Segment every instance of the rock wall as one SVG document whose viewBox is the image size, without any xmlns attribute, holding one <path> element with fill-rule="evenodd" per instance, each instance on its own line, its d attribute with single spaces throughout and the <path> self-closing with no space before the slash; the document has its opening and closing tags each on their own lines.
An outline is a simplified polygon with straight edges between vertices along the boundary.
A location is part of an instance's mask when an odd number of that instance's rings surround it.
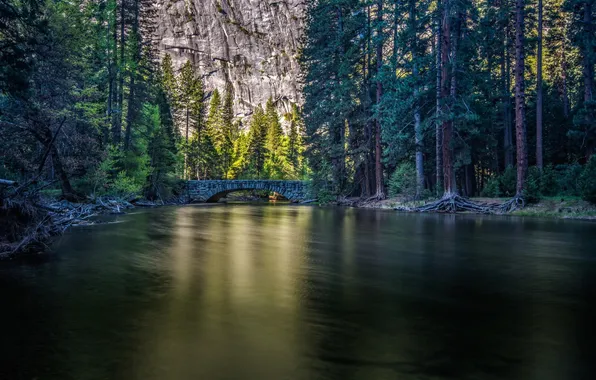
<svg viewBox="0 0 596 380">
<path fill-rule="evenodd" d="M 234 86 L 235 114 L 241 118 L 250 115 L 255 106 L 265 103 L 272 96 L 280 113 L 290 112 L 292 103 L 301 103 L 301 91 L 298 83 L 299 69 L 297 59 L 303 27 L 303 16 L 305 8 L 305 0 L 158 0 L 159 10 L 157 33 L 160 52 L 163 56 L 166 52 L 171 55 L 176 69 L 180 68 L 187 60 L 191 61 L 199 74 L 203 77 L 209 92 L 215 88 L 224 89 L 227 82 Z"/>
</svg>

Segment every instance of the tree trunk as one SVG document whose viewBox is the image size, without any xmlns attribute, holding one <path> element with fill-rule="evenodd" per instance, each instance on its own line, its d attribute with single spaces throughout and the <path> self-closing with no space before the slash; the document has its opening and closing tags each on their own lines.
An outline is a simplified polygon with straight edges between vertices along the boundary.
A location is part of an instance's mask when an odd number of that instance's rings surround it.
<svg viewBox="0 0 596 380">
<path fill-rule="evenodd" d="M 456 36 L 451 36 L 451 0 L 444 1 L 443 18 L 443 32 L 442 55 L 441 59 L 442 63 L 442 81 L 441 85 L 443 93 L 441 98 L 449 100 L 449 107 L 453 107 L 456 90 L 456 81 L 454 76 L 456 63 Z M 457 193 L 457 187 L 455 179 L 454 162 L 454 156 L 452 143 L 453 129 L 453 120 L 443 120 L 443 144 L 442 148 L 443 152 L 444 196 L 450 196 Z M 451 63 L 452 71 L 448 70 Z"/>
<path fill-rule="evenodd" d="M 70 182 L 67 174 L 63 166 L 59 151 L 56 146 L 55 141 L 56 137 L 48 126 L 38 124 L 33 127 L 41 133 L 34 135 L 43 145 L 47 152 L 51 155 L 52 159 L 53 168 L 58 176 L 61 186 L 62 195 L 66 200 L 73 201 L 78 201 L 79 199 Z M 59 133 L 60 128 L 55 134 Z"/>
<path fill-rule="evenodd" d="M 592 27 L 592 4 L 593 0 L 585 0 L 583 8 L 584 35 L 583 40 L 583 64 L 584 94 L 584 102 L 586 110 L 585 119 L 586 117 L 586 125 L 590 127 L 594 125 L 594 118 L 593 111 L 591 110 L 593 98 L 594 84 L 594 53 Z M 586 158 L 590 158 L 594 152 L 594 143 L 590 141 L 588 144 L 586 154 Z"/>
<path fill-rule="evenodd" d="M 339 148 L 333 151 L 332 156 L 332 162 L 334 170 L 333 177 L 335 190 L 338 194 L 344 190 L 345 178 L 345 129 L 346 119 L 340 119 L 340 123 L 334 127 L 333 134 L 333 141 L 334 147 Z M 345 52 L 342 44 L 341 43 L 343 36 L 343 16 L 340 6 L 336 8 L 338 27 L 338 41 L 340 41 L 339 51 L 340 57 L 340 61 L 344 59 Z M 341 82 L 342 78 L 338 72 L 337 79 L 338 83 L 337 84 L 339 89 L 341 86 Z"/>
<path fill-rule="evenodd" d="M 521 197 L 525 188 L 526 177 L 528 167 L 526 145 L 525 110 L 525 101 L 524 66 L 525 62 L 524 49 L 525 38 L 524 29 L 524 0 L 516 0 L 516 31 L 515 42 L 516 48 L 515 83 L 516 123 L 516 137 L 517 159 L 517 177 L 516 196 Z"/>
<path fill-rule="evenodd" d="M 376 191 L 375 159 L 374 154 L 374 130 L 375 123 L 372 119 L 366 122 L 365 129 L 365 136 L 366 146 L 365 169 L 367 181 L 366 183 L 367 189 L 366 195 L 369 197 L 375 195 Z M 364 87 L 366 93 L 365 97 L 368 106 L 372 107 L 372 103 L 373 101 L 370 95 L 370 86 L 373 71 L 372 68 L 372 38 L 371 15 L 371 6 L 367 5 L 367 41 L 366 52 L 367 68 L 366 83 Z"/>
<path fill-rule="evenodd" d="M 118 21 L 118 13 L 117 0 L 114 9 L 114 23 L 115 23 L 113 31 L 114 55 L 114 64 L 115 68 L 114 77 L 113 100 L 116 104 L 116 110 L 112 109 L 112 143 L 117 147 L 121 141 L 121 128 L 122 106 L 123 80 L 122 68 L 124 63 L 123 60 L 123 46 L 121 49 L 121 57 L 118 61 L 117 47 L 118 49 L 118 29 L 117 25 Z M 121 45 L 124 41 L 124 7 L 123 0 L 121 0 Z"/>
<path fill-rule="evenodd" d="M 51 152 L 53 167 L 59 178 L 60 179 L 62 194 L 65 199 L 73 201 L 78 199 L 74 190 L 72 187 L 67 174 L 63 167 L 59 152 L 54 143 L 51 148 Z"/>
<path fill-rule="evenodd" d="M 542 28 L 543 18 L 543 0 L 538 0 L 538 25 L 537 58 L 537 79 L 536 90 L 537 94 L 536 103 L 536 165 L 541 171 L 543 167 L 543 99 L 542 78 L 542 40 L 543 32 Z"/>
<path fill-rule="evenodd" d="M 136 117 L 137 104 L 135 99 L 136 93 L 135 82 L 135 78 L 137 74 L 137 69 L 140 62 L 140 47 L 141 49 L 140 41 L 141 37 L 139 33 L 139 0 L 134 0 L 134 10 L 132 30 L 133 40 L 136 44 L 133 48 L 132 66 L 129 72 L 129 89 L 128 104 L 126 126 L 125 133 L 124 150 L 127 151 L 130 147 L 132 135 L 132 126 Z"/>
<path fill-rule="evenodd" d="M 592 56 L 595 52 L 589 51 L 592 43 L 591 29 L 592 19 L 592 5 L 591 0 L 585 0 L 583 10 L 584 35 L 583 68 L 584 90 L 584 102 L 590 102 L 593 98 L 593 91 L 594 87 L 593 83 L 594 79 L 594 68 Z"/>
<path fill-rule="evenodd" d="M 442 137 L 441 108 L 442 104 L 441 77 L 441 61 L 442 32 L 441 19 L 441 1 L 439 0 L 437 2 L 436 38 L 435 54 L 436 58 L 436 99 L 435 122 L 435 143 L 436 165 L 436 190 L 437 196 L 443 189 L 443 174 L 442 151 Z"/>
<path fill-rule="evenodd" d="M 124 84 L 124 80 L 125 72 L 124 74 L 125 62 L 125 22 L 126 24 L 125 9 L 126 5 L 125 0 L 121 0 L 120 17 L 120 59 L 118 73 L 119 77 L 118 94 L 118 111 L 116 115 L 116 121 L 113 128 L 114 144 L 119 145 L 121 141 L 122 118 L 123 110 Z"/>
<path fill-rule="evenodd" d="M 566 119 L 569 117 L 569 107 L 570 109 L 569 102 L 568 88 L 567 79 L 567 59 L 565 49 L 566 51 L 566 43 L 564 43 L 562 51 L 562 88 L 563 114 Z"/>
<path fill-rule="evenodd" d="M 377 116 L 375 131 L 375 163 L 376 185 L 376 199 L 385 199 L 382 160 L 381 131 L 381 124 L 379 119 Z M 380 76 L 382 68 L 383 50 L 382 32 L 383 12 L 383 0 L 377 0 L 377 14 L 378 28 L 376 53 L 377 63 L 377 85 L 376 96 L 377 105 L 380 105 L 383 90 Z"/>
<path fill-rule="evenodd" d="M 108 78 L 108 96 L 106 114 L 106 120 L 107 118 L 106 127 L 106 131 L 103 137 L 103 143 L 109 143 L 109 135 L 110 131 L 108 126 L 111 122 L 112 114 L 112 108 L 114 88 L 114 84 L 112 56 L 112 51 L 111 49 L 112 43 L 110 40 L 112 36 L 111 32 L 112 26 L 111 19 L 112 15 L 108 12 L 106 12 L 107 25 L 106 30 L 106 46 L 107 44 L 106 53 L 107 62 Z"/>
<path fill-rule="evenodd" d="M 414 84 L 413 94 L 414 102 L 414 125 L 416 154 L 415 162 L 416 170 L 416 198 L 420 198 L 424 189 L 424 180 L 423 149 L 423 137 L 421 123 L 421 118 L 418 99 L 419 95 L 418 80 L 417 44 L 416 21 L 416 0 L 410 0 L 410 18 L 412 31 L 411 42 L 412 63 L 413 63 L 412 73 Z"/>
<path fill-rule="evenodd" d="M 503 122 L 503 155 L 504 159 L 503 163 L 505 168 L 512 165 L 512 163 L 509 159 L 510 142 L 510 138 L 509 134 L 510 130 L 508 123 L 508 115 L 509 111 L 508 107 L 509 97 L 510 99 L 509 93 L 508 84 L 506 76 L 507 74 L 505 61 L 506 61 L 505 54 L 506 56 L 506 36 L 503 44 L 502 51 L 500 62 L 501 82 L 502 90 L 502 95 L 501 99 L 503 116 L 502 114 Z"/>
<path fill-rule="evenodd" d="M 132 125 L 135 118 L 133 115 L 136 108 L 135 101 L 135 78 L 133 72 L 131 72 L 135 70 L 131 70 L 129 85 L 128 106 L 125 132 L 124 147 L 124 151 L 128 151 L 130 147 L 132 135 Z"/>
<path fill-rule="evenodd" d="M 505 43 L 503 53 L 505 57 L 504 88 L 504 142 L 504 153 L 505 157 L 504 159 L 505 169 L 514 165 L 513 148 L 511 113 L 511 98 L 510 91 L 511 85 L 510 81 L 511 75 L 511 66 L 510 57 L 508 49 L 509 45 L 509 31 L 505 30 Z"/>
</svg>

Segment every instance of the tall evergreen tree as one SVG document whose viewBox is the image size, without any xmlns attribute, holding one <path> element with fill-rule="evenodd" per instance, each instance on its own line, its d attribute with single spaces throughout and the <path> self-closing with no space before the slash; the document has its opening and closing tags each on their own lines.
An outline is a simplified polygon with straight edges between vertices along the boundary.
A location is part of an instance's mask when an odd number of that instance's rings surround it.
<svg viewBox="0 0 596 380">
<path fill-rule="evenodd" d="M 268 120 L 261 106 L 259 104 L 255 109 L 251 119 L 249 133 L 248 150 L 248 154 L 250 158 L 249 173 L 256 178 L 260 178 L 263 173 L 265 162 L 267 155 L 267 144 Z"/>
<path fill-rule="evenodd" d="M 219 143 L 218 146 L 222 167 L 222 172 L 225 178 L 233 162 L 234 144 L 234 140 L 235 134 L 234 129 L 233 90 L 231 85 L 227 85 L 225 90 L 223 102 L 221 110 L 221 121 L 220 130 L 217 134 Z"/>
<path fill-rule="evenodd" d="M 525 80 L 524 76 L 525 64 L 525 4 L 524 0 L 516 0 L 515 46 L 516 55 L 515 76 L 515 115 L 516 127 L 517 175 L 516 196 L 522 197 L 525 188 L 527 172 L 528 171 L 526 130 L 525 117 Z"/>
<path fill-rule="evenodd" d="M 302 151 L 302 128 L 303 128 L 299 110 L 297 105 L 293 104 L 291 113 L 286 116 L 289 122 L 288 145 L 287 157 L 289 162 L 292 166 L 293 170 L 296 175 L 302 174 L 302 165 L 301 161 Z"/>
</svg>

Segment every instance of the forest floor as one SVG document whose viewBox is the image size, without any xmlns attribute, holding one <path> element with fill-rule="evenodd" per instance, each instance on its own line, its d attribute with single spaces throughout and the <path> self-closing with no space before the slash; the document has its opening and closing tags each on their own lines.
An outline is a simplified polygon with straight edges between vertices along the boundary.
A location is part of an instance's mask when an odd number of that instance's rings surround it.
<svg viewBox="0 0 596 380">
<path fill-rule="evenodd" d="M 537 203 L 529 204 L 522 208 L 507 214 L 507 215 L 567 219 L 589 220 L 596 221 L 596 205 L 587 202 L 578 197 L 569 197 L 562 196 L 558 197 L 544 197 Z M 413 209 L 424 205 L 434 200 L 413 201 L 402 197 L 395 197 L 386 199 L 382 201 L 363 201 L 357 198 L 348 198 L 338 203 L 341 205 L 363 208 L 390 209 Z M 506 202 L 508 198 L 488 198 L 476 197 L 469 199 L 474 202 L 487 204 L 502 203 Z"/>
</svg>

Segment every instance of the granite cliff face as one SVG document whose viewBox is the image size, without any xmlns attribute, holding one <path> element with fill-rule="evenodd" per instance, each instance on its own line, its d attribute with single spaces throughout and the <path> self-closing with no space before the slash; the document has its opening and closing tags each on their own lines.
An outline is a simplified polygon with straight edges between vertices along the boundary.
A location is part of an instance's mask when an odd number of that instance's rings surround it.
<svg viewBox="0 0 596 380">
<path fill-rule="evenodd" d="M 159 0 L 158 41 L 161 54 L 170 53 L 177 70 L 189 59 L 197 71 L 204 79 L 207 90 L 224 89 L 227 82 L 234 86 L 235 110 L 238 117 L 249 116 L 256 105 L 265 103 L 269 97 L 273 97 L 280 112 L 289 112 L 292 103 L 301 103 L 300 87 L 298 83 L 299 67 L 297 58 L 303 26 L 304 0 Z"/>
</svg>

